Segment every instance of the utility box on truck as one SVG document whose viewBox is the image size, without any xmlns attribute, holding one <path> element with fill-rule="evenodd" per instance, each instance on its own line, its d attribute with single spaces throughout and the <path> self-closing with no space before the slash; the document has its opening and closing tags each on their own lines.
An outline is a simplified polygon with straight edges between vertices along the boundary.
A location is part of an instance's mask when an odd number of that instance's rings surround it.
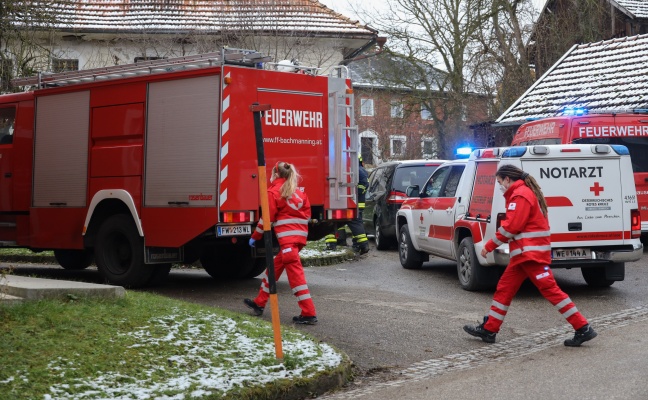
<svg viewBox="0 0 648 400">
<path fill-rule="evenodd" d="M 64 269 L 86 268 L 93 259 L 107 282 L 128 286 L 142 286 L 166 277 L 172 262 L 191 262 L 199 259 L 208 273 L 215 277 L 253 277 L 264 271 L 264 258 L 255 259 L 246 243 L 260 214 L 259 188 L 252 106 L 255 102 L 272 106 L 262 120 L 267 169 L 280 160 L 296 164 L 312 205 L 311 239 L 328 234 L 335 222 L 356 217 L 356 201 L 358 137 L 354 126 L 351 84 L 343 68 L 328 76 L 314 75 L 315 69 L 296 67 L 289 72 L 279 71 L 257 52 L 229 49 L 216 53 L 20 79 L 13 83 L 36 88 L 30 92 L 0 96 L 0 132 L 7 137 L 0 137 L 0 241 L 2 245 L 52 250 Z"/>
<path fill-rule="evenodd" d="M 548 206 L 548 216 L 551 233 L 552 268 L 580 268 L 587 283 L 593 286 L 607 286 L 625 278 L 625 262 L 639 260 L 643 252 L 640 236 L 641 218 L 638 209 L 633 176 L 630 169 L 630 157 L 626 147 L 615 145 L 537 145 L 475 150 L 468 160 L 456 160 L 441 164 L 422 188 L 411 187 L 409 195 L 418 195 L 405 201 L 397 215 L 401 264 L 406 268 L 418 268 L 431 255 L 456 261 L 459 280 L 463 289 L 472 290 L 493 286 L 509 260 L 508 244 L 504 244 L 483 258 L 480 253 L 489 239 L 493 238 L 506 214 L 504 197 L 496 184 L 495 173 L 501 164 L 512 164 L 531 174 L 541 187 Z"/>
</svg>

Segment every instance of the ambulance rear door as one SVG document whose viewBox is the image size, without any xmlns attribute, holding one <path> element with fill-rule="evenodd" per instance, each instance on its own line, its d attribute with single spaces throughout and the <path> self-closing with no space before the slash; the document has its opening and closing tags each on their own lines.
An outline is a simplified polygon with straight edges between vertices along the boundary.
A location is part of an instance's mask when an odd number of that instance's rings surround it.
<svg viewBox="0 0 648 400">
<path fill-rule="evenodd" d="M 630 229 L 624 225 L 624 211 L 622 191 L 622 180 L 620 174 L 620 157 L 613 152 L 606 154 L 593 154 L 590 149 L 595 146 L 574 146 L 574 150 L 566 146 L 537 146 L 549 148 L 550 155 L 524 158 L 522 168 L 536 178 L 547 201 L 552 242 L 552 257 L 559 260 L 582 259 L 591 259 L 591 245 L 601 246 L 622 244 L 624 240 L 624 229 Z"/>
</svg>

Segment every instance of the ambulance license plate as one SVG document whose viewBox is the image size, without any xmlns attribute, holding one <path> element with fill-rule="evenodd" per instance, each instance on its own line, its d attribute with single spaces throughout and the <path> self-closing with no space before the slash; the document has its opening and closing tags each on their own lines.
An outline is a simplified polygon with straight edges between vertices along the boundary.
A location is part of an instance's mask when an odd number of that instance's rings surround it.
<svg viewBox="0 0 648 400">
<path fill-rule="evenodd" d="M 591 259 L 591 253 L 590 249 L 582 248 L 569 248 L 565 249 L 552 249 L 552 258 L 558 260 L 584 259 Z"/>
<path fill-rule="evenodd" d="M 247 235 L 251 234 L 251 225 L 236 225 L 232 226 L 217 226 L 217 236 L 230 236 L 243 235 Z"/>
</svg>

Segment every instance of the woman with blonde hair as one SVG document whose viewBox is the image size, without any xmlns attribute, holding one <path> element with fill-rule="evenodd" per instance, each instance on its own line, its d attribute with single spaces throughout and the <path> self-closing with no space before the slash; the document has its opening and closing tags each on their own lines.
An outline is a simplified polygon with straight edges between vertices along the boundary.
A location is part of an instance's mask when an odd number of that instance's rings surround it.
<svg viewBox="0 0 648 400">
<path fill-rule="evenodd" d="M 503 221 L 494 238 L 488 241 L 481 253 L 482 258 L 504 243 L 509 243 L 510 261 L 498 283 L 489 312 L 482 324 L 475 326 L 466 325 L 463 330 L 473 336 L 479 337 L 485 342 L 494 344 L 496 335 L 499 331 L 514 296 L 525 279 L 529 278 L 545 298 L 550 301 L 575 330 L 574 337 L 563 342 L 565 346 L 576 347 L 594 338 L 597 334 L 569 297 L 557 285 L 549 265 L 551 261 L 551 234 L 547 217 L 547 205 L 539 185 L 533 177 L 514 165 L 506 164 L 499 167 L 496 173 L 496 179 L 506 200 L 506 217 Z"/>
<path fill-rule="evenodd" d="M 300 259 L 299 252 L 306 244 L 308 233 L 308 225 L 311 215 L 310 203 L 305 193 L 297 187 L 300 177 L 294 165 L 279 161 L 273 168 L 268 189 L 269 215 L 261 218 L 269 217 L 273 225 L 280 247 L 280 251 L 274 259 L 275 279 L 278 280 L 285 269 L 287 274 L 288 281 L 293 293 L 297 298 L 301 312 L 299 316 L 293 317 L 293 322 L 299 324 L 317 324 L 316 310 L 309 291 Z M 262 315 L 269 297 L 269 291 L 268 274 L 266 269 L 258 295 L 255 299 L 244 299 L 244 303 L 258 316 Z M 250 246 L 254 246 L 255 242 L 263 237 L 263 219 L 260 220 L 249 241 Z"/>
</svg>

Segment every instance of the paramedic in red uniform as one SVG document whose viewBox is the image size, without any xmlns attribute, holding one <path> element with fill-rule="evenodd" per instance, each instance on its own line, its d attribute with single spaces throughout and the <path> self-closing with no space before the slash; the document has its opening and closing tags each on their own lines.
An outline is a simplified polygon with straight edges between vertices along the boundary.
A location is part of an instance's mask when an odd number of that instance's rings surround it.
<svg viewBox="0 0 648 400">
<path fill-rule="evenodd" d="M 287 275 L 288 281 L 293 293 L 297 298 L 302 313 L 298 316 L 293 317 L 293 322 L 299 324 L 317 324 L 316 310 L 308 288 L 300 258 L 298 253 L 306 245 L 308 233 L 308 225 L 311 215 L 310 203 L 305 193 L 297 187 L 300 177 L 294 166 L 285 162 L 278 162 L 273 168 L 268 189 L 268 196 L 270 219 L 280 246 L 280 251 L 274 259 L 275 279 L 278 280 L 285 268 Z M 268 275 L 266 269 L 258 295 L 254 300 L 244 299 L 245 305 L 252 309 L 255 315 L 261 316 L 269 298 L 269 290 Z M 249 244 L 253 247 L 255 241 L 262 239 L 263 235 L 263 220 L 261 219 L 251 237 Z"/>
<path fill-rule="evenodd" d="M 502 165 L 495 174 L 506 201 L 506 217 L 497 231 L 495 237 L 487 242 L 481 253 L 483 257 L 504 243 L 509 243 L 510 261 L 499 281 L 489 312 L 482 324 L 475 326 L 465 325 L 464 330 L 469 334 L 480 338 L 486 343 L 494 343 L 496 335 L 499 331 L 514 296 L 525 279 L 529 278 L 542 294 L 562 315 L 575 329 L 574 337 L 564 341 L 564 345 L 575 347 L 594 338 L 597 334 L 578 310 L 570 298 L 558 286 L 548 265 L 551 261 L 551 251 L 550 230 L 547 217 L 547 207 L 544 197 L 536 180 L 526 172 L 512 165 Z"/>
</svg>

